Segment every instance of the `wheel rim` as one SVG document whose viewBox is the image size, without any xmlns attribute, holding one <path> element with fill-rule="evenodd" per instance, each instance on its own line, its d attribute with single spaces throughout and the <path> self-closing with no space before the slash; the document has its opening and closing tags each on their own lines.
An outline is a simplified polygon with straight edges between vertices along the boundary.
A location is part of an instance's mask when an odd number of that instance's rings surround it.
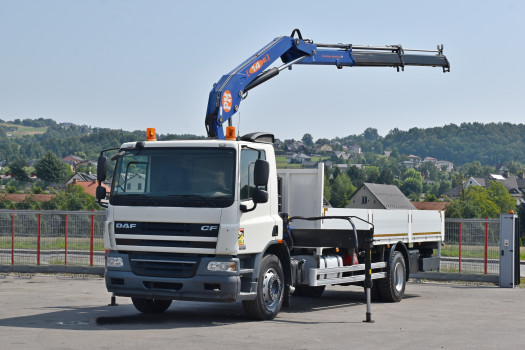
<svg viewBox="0 0 525 350">
<path fill-rule="evenodd" d="M 395 289 L 398 293 L 402 291 L 403 289 L 404 284 L 405 274 L 404 268 L 402 264 L 398 262 L 395 266 L 394 273 L 394 287 Z"/>
<path fill-rule="evenodd" d="M 281 293 L 281 280 L 279 275 L 275 269 L 271 268 L 266 271 L 264 276 L 263 283 L 263 299 L 266 307 L 270 309 L 274 308 L 278 305 Z"/>
</svg>

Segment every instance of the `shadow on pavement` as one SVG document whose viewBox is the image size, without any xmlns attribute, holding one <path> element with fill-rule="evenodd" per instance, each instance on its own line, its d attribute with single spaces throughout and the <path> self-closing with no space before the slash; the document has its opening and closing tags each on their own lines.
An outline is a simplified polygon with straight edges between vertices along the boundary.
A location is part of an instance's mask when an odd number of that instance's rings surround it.
<svg viewBox="0 0 525 350">
<path fill-rule="evenodd" d="M 117 298 L 118 306 L 81 307 L 59 306 L 39 309 L 40 313 L 24 316 L 0 318 L 0 327 L 19 327 L 53 329 L 95 330 L 130 329 L 136 330 L 147 329 L 173 329 L 191 327 L 213 327 L 251 321 L 243 310 L 241 302 L 229 303 L 211 303 L 174 301 L 166 313 L 153 315 L 139 313 L 133 306 L 129 298 Z M 363 313 L 364 318 L 366 310 L 366 299 L 362 289 L 344 290 L 327 290 L 321 298 L 301 297 L 291 297 L 291 307 L 283 308 L 279 316 L 271 322 L 284 322 L 301 323 L 302 321 L 286 319 L 286 314 L 303 314 L 325 310 L 345 308 L 350 308 L 352 312 Z M 405 295 L 406 298 L 420 297 L 417 295 Z M 307 322 L 310 323 L 326 323 L 321 319 L 317 322 Z"/>
</svg>

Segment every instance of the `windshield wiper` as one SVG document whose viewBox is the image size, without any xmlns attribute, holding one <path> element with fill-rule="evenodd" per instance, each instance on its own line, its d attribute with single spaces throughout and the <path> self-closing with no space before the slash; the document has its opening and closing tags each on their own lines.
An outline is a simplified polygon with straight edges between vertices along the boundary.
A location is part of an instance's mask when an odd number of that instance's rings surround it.
<svg viewBox="0 0 525 350">
<path fill-rule="evenodd" d="M 116 198 L 121 197 L 118 199 L 125 200 L 129 200 L 129 203 L 133 205 L 151 205 L 158 206 L 160 205 L 158 201 L 152 197 L 144 194 L 131 194 L 120 193 L 120 194 L 115 196 Z"/>
<path fill-rule="evenodd" d="M 215 207 L 219 206 L 216 204 L 218 204 L 214 198 L 211 198 L 206 196 L 195 194 L 176 194 L 174 195 L 168 195 L 168 197 L 174 198 L 182 198 L 186 200 L 195 201 L 200 201 Z"/>
</svg>

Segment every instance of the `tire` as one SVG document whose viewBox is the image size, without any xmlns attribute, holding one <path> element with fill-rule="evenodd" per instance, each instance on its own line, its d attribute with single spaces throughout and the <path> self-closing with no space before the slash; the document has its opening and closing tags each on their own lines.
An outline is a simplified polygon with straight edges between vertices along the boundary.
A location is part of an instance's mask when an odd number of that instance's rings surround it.
<svg viewBox="0 0 525 350">
<path fill-rule="evenodd" d="M 244 300 L 242 304 L 245 311 L 251 318 L 258 320 L 270 320 L 276 317 L 282 307 L 285 283 L 282 266 L 279 259 L 274 255 L 270 254 L 263 257 L 258 277 L 257 294 L 255 300 Z"/>
<path fill-rule="evenodd" d="M 297 286 L 296 285 L 295 290 L 293 295 L 295 296 L 314 297 L 321 297 L 324 291 L 326 286 Z"/>
<path fill-rule="evenodd" d="M 398 302 L 402 300 L 406 285 L 406 265 L 402 252 L 396 251 L 392 257 L 389 265 L 387 265 L 387 277 L 384 279 L 377 280 L 378 288 L 379 293 L 383 301 L 392 302 Z"/>
<path fill-rule="evenodd" d="M 137 310 L 143 313 L 149 314 L 162 313 L 168 309 L 172 302 L 172 300 L 156 299 L 135 298 L 131 298 L 133 304 Z"/>
</svg>

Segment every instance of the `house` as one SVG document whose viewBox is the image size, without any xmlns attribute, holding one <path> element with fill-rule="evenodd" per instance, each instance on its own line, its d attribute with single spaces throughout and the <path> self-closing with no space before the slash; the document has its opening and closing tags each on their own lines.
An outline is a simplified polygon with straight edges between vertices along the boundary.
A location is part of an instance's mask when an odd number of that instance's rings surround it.
<svg viewBox="0 0 525 350">
<path fill-rule="evenodd" d="M 391 185 L 368 183 L 364 183 L 354 194 L 350 199 L 347 208 L 379 209 L 416 209 L 409 200 L 399 189 L 397 186 Z"/>
<path fill-rule="evenodd" d="M 74 175 L 70 177 L 66 183 L 66 184 L 70 184 L 71 183 L 75 180 L 80 181 L 95 181 L 97 180 L 97 176 L 93 174 L 89 173 L 76 172 Z"/>
<path fill-rule="evenodd" d="M 347 161 L 351 155 L 343 151 L 335 151 L 333 154 L 335 158 L 341 159 Z"/>
<path fill-rule="evenodd" d="M 324 144 L 319 147 L 316 148 L 316 151 L 321 152 L 333 152 L 333 148 L 328 144 Z"/>
<path fill-rule="evenodd" d="M 96 175 L 91 174 L 87 173 L 75 173 L 65 184 L 71 184 L 81 186 L 85 192 L 95 197 L 96 195 L 96 188 L 98 187 L 98 183 Z M 102 186 L 109 192 L 111 187 L 103 183 Z"/>
<path fill-rule="evenodd" d="M 506 189 L 510 194 L 516 201 L 517 205 L 525 203 L 525 199 L 524 195 L 522 191 L 525 191 L 525 180 L 521 177 L 514 175 L 509 175 L 508 170 L 504 175 L 494 174 L 490 174 L 485 176 L 481 178 L 470 177 L 464 185 L 465 189 L 471 186 L 481 186 L 486 188 L 490 188 L 490 181 L 498 182 L 504 185 Z"/>
<path fill-rule="evenodd" d="M 471 186 L 481 186 L 486 188 L 490 187 L 490 181 L 495 181 L 503 184 L 507 190 L 516 201 L 517 205 L 525 203 L 525 176 L 508 175 L 506 172 L 507 176 L 496 174 L 489 174 L 482 178 L 471 177 L 462 185 L 460 185 L 447 192 L 442 194 L 442 196 L 446 196 L 452 199 L 459 199 L 462 191 Z"/>
<path fill-rule="evenodd" d="M 349 153 L 360 154 L 362 153 L 362 149 L 361 146 L 357 145 L 352 145 L 348 147 L 348 151 Z"/>
<path fill-rule="evenodd" d="M 448 172 L 452 171 L 454 167 L 454 164 L 451 162 L 450 161 L 438 160 L 435 164 L 439 171 L 443 171 Z"/>
<path fill-rule="evenodd" d="M 311 161 L 311 157 L 303 153 L 297 153 L 299 154 L 295 154 L 288 158 L 287 159 L 287 163 L 294 164 L 300 164 L 304 162 L 309 162 Z"/>
<path fill-rule="evenodd" d="M 83 160 L 81 157 L 73 155 L 69 155 L 65 157 L 62 160 L 69 165 L 73 170 L 79 163 L 84 162 L 84 158 Z"/>
<path fill-rule="evenodd" d="M 441 197 L 448 197 L 450 200 L 459 199 L 461 196 L 462 191 L 464 190 L 463 185 L 459 185 L 446 192 L 441 195 Z"/>
<path fill-rule="evenodd" d="M 290 152 L 303 152 L 307 151 L 307 149 L 305 145 L 304 145 L 302 141 L 294 141 L 293 143 L 289 144 L 286 146 L 286 150 Z"/>
<path fill-rule="evenodd" d="M 435 158 L 431 157 L 426 157 L 420 162 L 422 163 L 431 162 L 435 164 L 439 161 Z"/>
</svg>

